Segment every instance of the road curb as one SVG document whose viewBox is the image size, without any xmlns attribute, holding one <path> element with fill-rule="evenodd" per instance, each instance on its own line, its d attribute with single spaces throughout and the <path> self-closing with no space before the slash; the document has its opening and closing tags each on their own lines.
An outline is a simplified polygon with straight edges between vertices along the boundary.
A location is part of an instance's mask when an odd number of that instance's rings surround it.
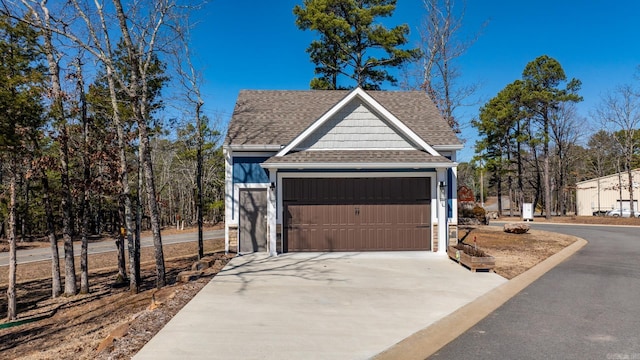
<svg viewBox="0 0 640 360">
<path fill-rule="evenodd" d="M 447 344 L 458 337 L 547 272 L 574 254 L 587 244 L 586 240 L 579 238 L 574 243 L 543 261 L 526 272 L 519 275 L 508 282 L 485 294 L 474 301 L 460 308 L 448 316 L 408 337 L 372 358 L 377 360 L 406 359 L 425 359 L 432 355 Z"/>
</svg>

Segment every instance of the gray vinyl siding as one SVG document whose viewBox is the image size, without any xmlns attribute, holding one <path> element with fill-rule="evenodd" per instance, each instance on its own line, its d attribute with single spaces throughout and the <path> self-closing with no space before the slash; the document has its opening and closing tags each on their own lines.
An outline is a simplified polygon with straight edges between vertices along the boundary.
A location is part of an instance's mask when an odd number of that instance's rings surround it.
<svg viewBox="0 0 640 360">
<path fill-rule="evenodd" d="M 299 149 L 324 150 L 355 149 L 416 149 L 416 146 L 390 126 L 387 122 L 383 120 L 359 100 L 354 100 L 331 118 L 300 144 Z"/>
</svg>

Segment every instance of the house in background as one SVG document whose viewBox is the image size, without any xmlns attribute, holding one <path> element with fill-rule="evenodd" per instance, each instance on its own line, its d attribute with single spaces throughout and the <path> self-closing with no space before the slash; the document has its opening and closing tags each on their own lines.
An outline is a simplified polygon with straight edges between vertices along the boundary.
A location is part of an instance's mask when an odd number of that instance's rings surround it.
<svg viewBox="0 0 640 360">
<path fill-rule="evenodd" d="M 450 233 L 453 241 L 457 241 L 456 153 L 463 146 L 430 99 L 422 92 L 401 92 L 367 91 L 357 88 L 351 91 L 240 91 L 223 147 L 225 158 L 225 246 L 227 251 L 243 253 L 260 252 L 278 253 L 300 251 L 372 251 L 415 250 L 445 253 Z"/>
<path fill-rule="evenodd" d="M 590 216 L 599 213 L 603 213 L 609 210 L 619 209 L 621 205 L 623 209 L 630 209 L 630 200 L 628 175 L 626 171 L 619 175 L 618 173 L 576 183 L 576 203 L 578 216 Z M 636 169 L 632 171 L 634 195 L 634 211 L 638 212 L 638 198 L 640 198 L 640 169 Z"/>
</svg>

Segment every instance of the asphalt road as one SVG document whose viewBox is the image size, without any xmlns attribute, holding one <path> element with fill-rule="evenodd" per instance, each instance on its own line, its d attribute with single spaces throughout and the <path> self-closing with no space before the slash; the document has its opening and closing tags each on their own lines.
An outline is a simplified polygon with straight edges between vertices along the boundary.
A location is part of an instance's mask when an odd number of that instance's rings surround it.
<svg viewBox="0 0 640 360">
<path fill-rule="evenodd" d="M 51 251 L 49 247 L 17 251 L 17 256 L 18 264 L 22 264 L 39 261 L 51 260 Z M 162 241 L 163 245 L 187 242 L 197 242 L 197 232 L 186 232 L 181 234 L 162 235 Z M 116 251 L 115 241 L 105 240 L 107 241 L 93 242 L 89 242 L 89 254 L 93 254 Z M 213 230 L 202 233 L 205 240 L 211 239 L 224 238 L 224 230 Z M 151 236 L 141 237 L 141 247 L 149 247 L 153 246 L 153 239 Z M 7 251 L 0 254 L 0 266 L 8 266 L 9 255 Z M 80 255 L 81 245 L 79 242 L 74 242 L 74 255 Z M 63 246 L 59 240 L 59 255 L 63 257 Z"/>
<path fill-rule="evenodd" d="M 531 228 L 574 235 L 586 239 L 589 243 L 577 253 L 550 271 L 462 335 L 433 355 L 432 359 L 640 359 L 640 227 L 617 227 L 537 224 L 533 223 Z"/>
</svg>

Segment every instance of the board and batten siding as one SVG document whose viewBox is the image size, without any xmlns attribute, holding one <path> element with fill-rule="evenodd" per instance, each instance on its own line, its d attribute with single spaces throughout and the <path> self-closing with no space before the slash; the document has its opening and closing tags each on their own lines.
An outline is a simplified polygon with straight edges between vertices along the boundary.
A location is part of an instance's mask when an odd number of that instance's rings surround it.
<svg viewBox="0 0 640 360">
<path fill-rule="evenodd" d="M 619 207 L 620 194 L 618 173 L 603 177 L 576 183 L 576 194 L 577 216 L 590 216 L 597 211 L 607 211 Z M 622 173 L 622 194 L 623 208 L 629 208 L 629 200 L 628 181 L 627 172 Z M 640 199 L 640 186 L 637 185 L 640 181 L 640 170 L 633 170 L 634 194 L 634 200 Z"/>
<path fill-rule="evenodd" d="M 407 138 L 391 127 L 391 125 L 382 119 L 359 99 L 354 99 L 319 128 L 299 145 L 299 150 L 328 150 L 361 149 L 417 149 Z"/>
</svg>

